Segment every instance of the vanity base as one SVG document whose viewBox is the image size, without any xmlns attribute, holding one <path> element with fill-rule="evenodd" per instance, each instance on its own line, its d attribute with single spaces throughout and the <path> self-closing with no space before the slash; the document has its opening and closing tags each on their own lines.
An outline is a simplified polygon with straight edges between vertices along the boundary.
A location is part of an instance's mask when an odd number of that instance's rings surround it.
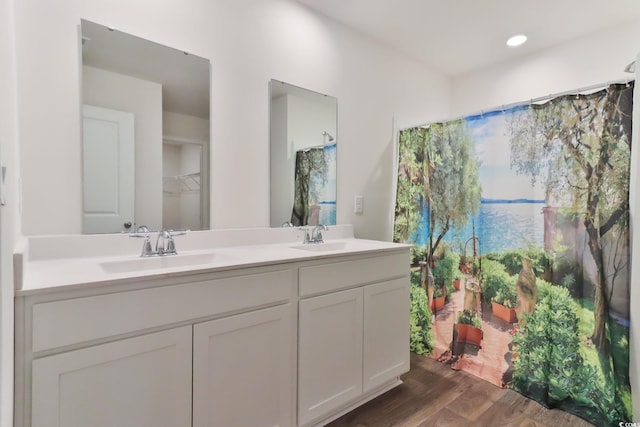
<svg viewBox="0 0 640 427">
<path fill-rule="evenodd" d="M 399 377 L 409 370 L 409 246 L 343 236 L 309 248 L 299 243 L 298 230 L 266 230 L 258 232 L 240 231 L 194 232 L 184 237 L 185 251 L 166 264 L 164 259 L 142 259 L 136 254 L 111 256 L 118 243 L 132 243 L 128 236 L 89 236 L 90 243 L 74 237 L 32 238 L 21 257 L 28 282 L 15 292 L 15 427 L 82 425 L 190 426 L 217 425 L 302 427 L 323 426 L 402 383 Z M 106 251 L 82 257 L 71 249 L 96 247 Z M 54 248 L 70 248 L 65 258 L 47 258 Z M 246 401 L 258 402 L 247 413 Z M 342 232 L 337 226 L 326 234 Z"/>
<path fill-rule="evenodd" d="M 333 421 L 354 410 L 366 403 L 396 387 L 404 383 L 399 377 L 385 384 L 378 388 L 367 393 L 357 400 L 330 416 L 318 421 L 306 425 L 302 425 L 299 427 L 322 427 Z"/>
</svg>

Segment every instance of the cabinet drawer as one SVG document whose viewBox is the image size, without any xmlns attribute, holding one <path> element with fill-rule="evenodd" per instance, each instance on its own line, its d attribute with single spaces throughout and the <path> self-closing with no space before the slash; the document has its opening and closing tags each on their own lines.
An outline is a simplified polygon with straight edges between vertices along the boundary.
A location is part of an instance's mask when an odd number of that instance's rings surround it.
<svg viewBox="0 0 640 427">
<path fill-rule="evenodd" d="M 408 275 L 410 262 L 408 248 L 406 252 L 355 260 L 332 263 L 299 268 L 299 291 L 301 297 L 310 296 L 361 285 L 401 277 Z"/>
<path fill-rule="evenodd" d="M 262 306 L 271 305 L 290 300 L 295 292 L 295 270 L 288 269 L 256 274 L 202 281 L 148 289 L 34 304 L 32 308 L 32 352 L 37 352 L 91 340 L 100 339 L 179 322 Z"/>
</svg>

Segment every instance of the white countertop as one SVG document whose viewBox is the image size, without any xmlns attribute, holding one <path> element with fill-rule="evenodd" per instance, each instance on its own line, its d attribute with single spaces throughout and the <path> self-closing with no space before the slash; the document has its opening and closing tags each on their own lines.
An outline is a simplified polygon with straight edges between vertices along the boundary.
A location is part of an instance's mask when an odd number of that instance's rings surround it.
<svg viewBox="0 0 640 427">
<path fill-rule="evenodd" d="M 194 273 L 203 273 L 325 258 L 334 258 L 349 254 L 393 251 L 409 247 L 408 245 L 354 238 L 352 226 L 333 226 L 325 235 L 324 244 L 302 244 L 302 232 L 297 229 L 268 229 L 216 230 L 190 233 L 186 236 L 176 237 L 177 255 L 140 258 L 142 240 L 130 238 L 126 235 L 95 236 L 52 236 L 27 238 L 23 250 L 14 255 L 16 274 L 16 296 L 115 284 L 142 278 L 154 279 L 171 277 Z"/>
</svg>

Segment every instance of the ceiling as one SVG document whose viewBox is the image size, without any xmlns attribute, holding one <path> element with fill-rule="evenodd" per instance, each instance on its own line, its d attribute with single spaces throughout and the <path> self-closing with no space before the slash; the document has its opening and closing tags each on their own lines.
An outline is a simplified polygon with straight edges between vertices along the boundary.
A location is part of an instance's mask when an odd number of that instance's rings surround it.
<svg viewBox="0 0 640 427">
<path fill-rule="evenodd" d="M 397 0 L 296 0 L 312 9 L 374 40 L 404 53 L 449 76 L 457 76 L 520 56 L 525 55 L 590 34 L 635 22 L 640 26 L 640 0 L 634 0 Z M 521 33 L 528 36 L 528 42 L 517 48 L 507 47 L 505 43 L 508 37 Z"/>
</svg>

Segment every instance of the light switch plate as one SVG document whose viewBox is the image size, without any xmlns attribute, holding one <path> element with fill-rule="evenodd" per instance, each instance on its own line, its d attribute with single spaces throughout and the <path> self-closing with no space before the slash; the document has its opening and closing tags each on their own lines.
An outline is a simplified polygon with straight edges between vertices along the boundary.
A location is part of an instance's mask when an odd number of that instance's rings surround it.
<svg viewBox="0 0 640 427">
<path fill-rule="evenodd" d="M 360 195 L 356 195 L 354 198 L 354 213 L 357 214 L 363 214 L 364 206 L 363 207 L 364 201 L 364 197 Z"/>
</svg>

